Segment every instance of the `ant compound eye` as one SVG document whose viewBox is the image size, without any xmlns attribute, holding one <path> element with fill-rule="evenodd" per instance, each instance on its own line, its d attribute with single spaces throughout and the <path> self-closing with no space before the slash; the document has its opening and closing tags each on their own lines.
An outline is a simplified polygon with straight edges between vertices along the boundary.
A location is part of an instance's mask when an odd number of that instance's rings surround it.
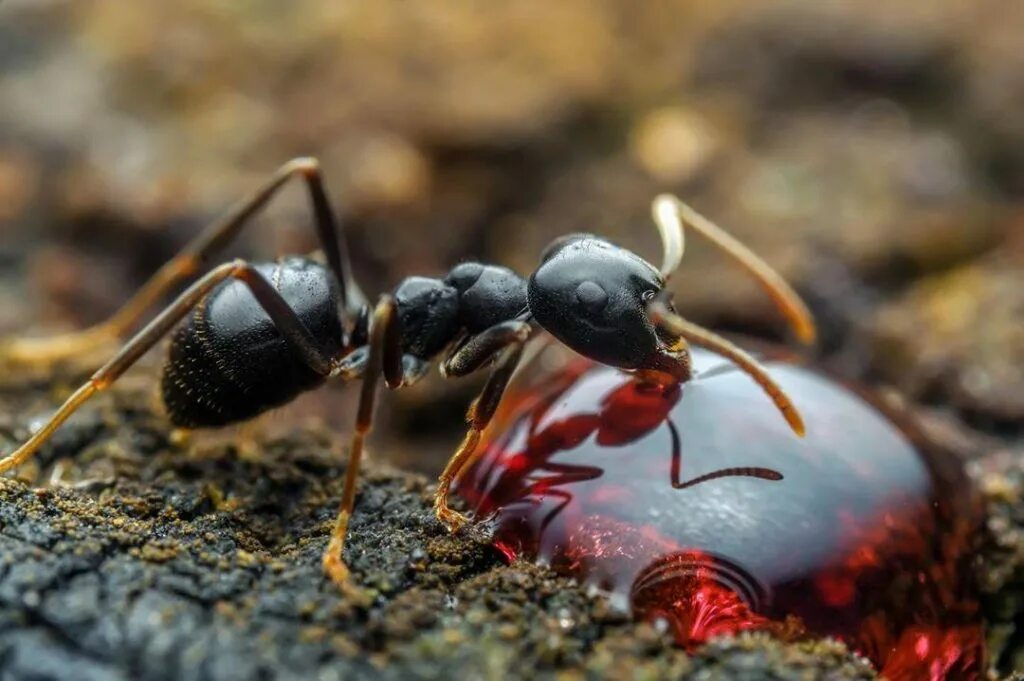
<svg viewBox="0 0 1024 681">
<path fill-rule="evenodd" d="M 656 296 L 657 292 L 654 290 L 646 290 L 642 295 L 642 299 L 645 303 L 650 301 Z"/>
<path fill-rule="evenodd" d="M 608 300 L 608 294 L 600 285 L 592 281 L 584 281 L 577 286 L 576 291 L 576 298 L 580 305 L 588 312 L 593 314 L 601 312 L 606 307 Z"/>
</svg>

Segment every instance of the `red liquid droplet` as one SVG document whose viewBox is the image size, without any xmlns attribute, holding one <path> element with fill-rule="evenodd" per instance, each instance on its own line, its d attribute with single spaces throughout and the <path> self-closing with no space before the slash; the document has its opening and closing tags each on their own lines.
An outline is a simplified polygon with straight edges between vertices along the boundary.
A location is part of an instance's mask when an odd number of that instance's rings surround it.
<svg viewBox="0 0 1024 681">
<path fill-rule="evenodd" d="M 810 370 L 779 362 L 768 364 L 770 372 L 795 401 L 807 424 L 807 437 L 799 439 L 749 377 L 709 353 L 693 353 L 698 376 L 683 385 L 665 388 L 641 384 L 613 369 L 597 367 L 547 380 L 548 391 L 520 396 L 495 422 L 484 454 L 455 490 L 494 528 L 494 543 L 509 560 L 524 556 L 606 592 L 614 603 L 640 618 L 668 622 L 681 646 L 694 646 L 712 636 L 750 629 L 771 629 L 782 636 L 835 636 L 870 659 L 888 679 L 978 678 L 983 668 L 982 625 L 969 571 L 972 544 L 980 519 L 978 505 L 957 461 L 920 441 L 901 417 L 883 413 L 850 390 Z"/>
</svg>

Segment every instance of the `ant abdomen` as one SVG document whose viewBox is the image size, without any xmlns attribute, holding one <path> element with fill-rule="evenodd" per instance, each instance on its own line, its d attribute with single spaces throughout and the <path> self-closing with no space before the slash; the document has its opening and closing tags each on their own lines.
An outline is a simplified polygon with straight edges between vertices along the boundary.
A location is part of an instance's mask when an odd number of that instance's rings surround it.
<svg viewBox="0 0 1024 681">
<path fill-rule="evenodd" d="M 300 393 L 318 387 L 325 380 L 292 351 L 284 337 L 244 283 L 230 278 L 218 285 L 195 309 L 186 322 L 174 334 L 161 382 L 163 400 L 172 423 L 181 427 L 215 427 L 242 421 L 288 402 Z M 274 263 L 255 263 L 254 268 L 277 290 L 327 352 L 335 354 L 343 349 L 342 325 L 338 314 L 340 295 L 330 271 L 323 265 L 303 257 L 289 257 Z"/>
</svg>

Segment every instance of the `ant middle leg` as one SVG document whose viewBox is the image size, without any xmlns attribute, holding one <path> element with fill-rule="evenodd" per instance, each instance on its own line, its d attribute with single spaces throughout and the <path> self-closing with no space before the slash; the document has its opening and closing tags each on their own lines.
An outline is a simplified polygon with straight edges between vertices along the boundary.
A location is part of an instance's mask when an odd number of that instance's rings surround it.
<svg viewBox="0 0 1024 681">
<path fill-rule="evenodd" d="M 0 359 L 18 363 L 33 363 L 58 361 L 106 347 L 126 335 L 137 326 L 148 310 L 179 284 L 197 275 L 207 261 L 237 236 L 250 221 L 291 178 L 298 176 L 305 180 L 313 210 L 317 234 L 327 262 L 339 285 L 342 303 L 341 317 L 343 328 L 347 328 L 347 316 L 363 304 L 362 294 L 353 280 L 343 234 L 324 188 L 319 162 L 312 158 L 296 158 L 281 166 L 271 178 L 250 195 L 237 203 L 184 247 L 179 253 L 166 263 L 110 318 L 87 329 L 52 337 L 13 339 L 0 343 Z"/>
<path fill-rule="evenodd" d="M 317 341 L 277 290 L 251 266 L 241 259 L 213 269 L 194 283 L 122 347 L 120 351 L 99 369 L 69 397 L 51 418 L 18 449 L 0 460 L 0 474 L 17 467 L 32 457 L 63 423 L 92 396 L 107 389 L 129 368 L 149 350 L 191 310 L 205 298 L 216 285 L 229 278 L 234 278 L 244 282 L 284 337 L 293 351 L 315 371 L 325 376 L 330 374 L 336 361 L 321 350 Z"/>
<path fill-rule="evenodd" d="M 511 378 L 520 362 L 532 328 L 526 321 L 514 321 L 499 324 L 471 338 L 460 346 L 444 361 L 446 375 L 453 376 L 471 372 L 490 359 L 494 359 L 494 368 L 479 396 L 472 403 L 467 414 L 468 430 L 460 446 L 450 458 L 438 480 L 434 501 L 434 507 L 436 518 L 453 533 L 469 521 L 466 516 L 451 509 L 448 504 L 448 496 L 451 485 L 473 464 L 480 454 L 479 446 L 482 434 L 493 418 Z"/>
<path fill-rule="evenodd" d="M 343 559 L 344 544 L 355 501 L 355 489 L 366 437 L 372 426 L 379 377 L 383 374 L 388 388 L 396 388 L 403 384 L 403 366 L 396 305 L 392 297 L 383 295 L 374 310 L 370 322 L 368 343 L 365 357 L 360 364 L 362 379 L 355 429 L 352 437 L 339 510 L 322 561 L 323 571 L 334 583 L 344 590 L 349 590 L 348 569 Z M 348 375 L 344 369 L 339 369 L 334 375 Z M 350 361 L 351 354 L 343 362 Z"/>
</svg>

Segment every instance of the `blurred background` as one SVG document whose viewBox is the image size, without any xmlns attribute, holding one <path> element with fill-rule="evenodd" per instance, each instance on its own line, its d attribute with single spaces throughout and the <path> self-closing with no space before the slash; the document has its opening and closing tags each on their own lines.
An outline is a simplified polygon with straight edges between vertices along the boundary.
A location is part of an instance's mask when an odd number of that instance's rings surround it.
<svg viewBox="0 0 1024 681">
<path fill-rule="evenodd" d="M 655 261 L 661 256 L 648 208 L 655 193 L 672 190 L 745 241 L 785 274 L 808 299 L 824 327 L 819 358 L 848 376 L 895 386 L 983 431 L 1019 433 L 1024 411 L 1024 281 L 1024 5 L 1016 0 L 678 1 L 589 0 L 425 3 L 239 0 L 113 1 L 0 0 L 0 334 L 44 334 L 100 321 L 207 222 L 294 155 L 317 155 L 344 222 L 362 287 L 374 295 L 411 274 L 439 275 L 464 258 L 485 259 L 529 273 L 546 243 L 567 231 L 600 232 Z M 706 245 L 692 238 L 675 289 L 683 311 L 718 329 L 774 337 L 782 328 L 757 289 Z M 477 383 L 434 381 L 392 399 L 379 435 L 400 463 L 433 472 L 457 439 L 460 416 Z M 315 248 L 304 191 L 290 187 L 225 256 L 263 257 Z M 352 391 L 328 390 L 275 416 L 278 422 L 316 416 L 347 424 Z"/>
</svg>

